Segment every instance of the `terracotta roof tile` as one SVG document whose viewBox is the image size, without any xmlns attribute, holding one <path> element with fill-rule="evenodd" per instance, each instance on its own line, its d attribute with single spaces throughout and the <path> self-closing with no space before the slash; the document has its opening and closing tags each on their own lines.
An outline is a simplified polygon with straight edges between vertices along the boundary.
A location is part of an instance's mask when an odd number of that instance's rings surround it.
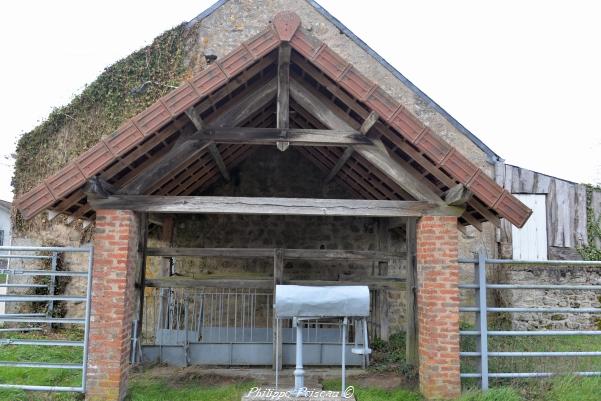
<svg viewBox="0 0 601 401">
<path fill-rule="evenodd" d="M 119 156 L 125 153 L 129 150 L 145 137 L 135 124 L 130 120 L 118 127 L 117 131 L 105 139 L 105 141 L 109 149 L 115 156 Z"/>
<path fill-rule="evenodd" d="M 227 55 L 221 60 L 216 63 L 223 71 L 227 75 L 228 79 L 233 77 L 239 72 L 254 62 L 254 58 L 253 56 L 246 47 L 241 45 L 233 51 Z"/>
<path fill-rule="evenodd" d="M 206 96 L 214 90 L 227 82 L 228 78 L 222 70 L 216 64 L 212 64 L 189 81 L 193 88 L 202 96 Z"/>
<path fill-rule="evenodd" d="M 197 102 L 200 96 L 194 87 L 188 82 L 185 83 L 161 98 L 162 101 L 172 115 L 178 115 L 182 113 Z"/>
<path fill-rule="evenodd" d="M 163 103 L 159 100 L 137 115 L 132 120 L 144 136 L 147 136 L 153 133 L 171 121 L 172 115 Z"/>
<path fill-rule="evenodd" d="M 106 167 L 114 161 L 114 157 L 104 142 L 105 141 L 101 141 L 81 155 L 74 161 L 76 162 L 86 178 L 93 176 L 97 172 Z"/>
<path fill-rule="evenodd" d="M 254 58 L 258 59 L 264 56 L 276 47 L 280 43 L 279 39 L 276 35 L 276 32 L 270 27 L 263 31 L 246 42 L 246 46 Z"/>
<path fill-rule="evenodd" d="M 71 163 L 57 173 L 47 178 L 46 183 L 50 191 L 55 199 L 58 199 L 68 194 L 86 182 L 86 178 L 75 163 Z"/>
<path fill-rule="evenodd" d="M 415 146 L 455 180 L 467 185 L 473 193 L 488 206 L 520 228 L 532 212 L 516 198 L 506 192 L 458 151 L 433 132 L 376 84 L 364 76 L 354 67 L 317 38 L 300 30 L 300 20 L 295 13 L 284 12 L 275 16 L 273 24 L 179 87 L 164 96 L 151 106 L 123 124 L 115 133 L 97 144 L 58 172 L 19 198 L 18 206 L 25 218 L 30 218 L 83 184 L 87 178 L 97 173 L 143 141 L 147 137 L 168 124 L 188 108 L 223 86 L 230 79 L 270 52 L 283 41 L 289 41 L 294 49 L 310 61 L 345 90 L 372 110 L 378 113 L 383 120 L 402 135 L 404 139 Z"/>
</svg>

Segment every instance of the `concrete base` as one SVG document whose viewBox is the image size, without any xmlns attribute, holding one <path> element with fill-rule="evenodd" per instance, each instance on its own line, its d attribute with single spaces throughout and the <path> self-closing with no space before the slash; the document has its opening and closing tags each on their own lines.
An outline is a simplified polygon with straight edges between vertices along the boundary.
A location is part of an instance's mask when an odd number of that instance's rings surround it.
<svg viewBox="0 0 601 401">
<path fill-rule="evenodd" d="M 272 387 L 257 387 L 250 390 L 247 394 L 242 397 L 241 401 L 255 401 L 294 400 L 302 401 L 306 400 L 317 401 L 355 401 L 354 393 L 348 392 L 345 397 L 341 397 L 340 391 L 334 391 L 324 390 L 320 388 L 307 388 L 307 397 L 296 397 L 289 394 L 287 388 L 281 388 L 278 390 Z"/>
</svg>

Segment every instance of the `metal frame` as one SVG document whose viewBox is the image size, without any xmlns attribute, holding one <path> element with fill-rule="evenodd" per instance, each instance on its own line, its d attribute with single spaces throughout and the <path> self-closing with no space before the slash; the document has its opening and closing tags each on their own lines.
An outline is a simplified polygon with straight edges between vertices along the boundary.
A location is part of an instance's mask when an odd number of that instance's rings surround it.
<svg viewBox="0 0 601 401">
<path fill-rule="evenodd" d="M 30 314 L 18 313 L 0 315 L 0 322 L 58 324 L 82 324 L 84 328 L 84 336 L 83 341 L 39 340 L 12 338 L 0 338 L 0 347 L 5 345 L 83 347 L 82 363 L 56 363 L 5 361 L 0 361 L 0 367 L 7 367 L 82 370 L 81 386 L 54 386 L 0 383 L 0 388 L 25 390 L 30 391 L 67 392 L 85 392 L 87 371 L 89 332 L 89 326 L 91 307 L 93 252 L 93 247 L 26 247 L 0 246 L 0 258 L 27 260 L 44 260 L 49 259 L 51 263 L 51 270 L 34 270 L 6 268 L 0 269 L 0 273 L 21 276 L 50 276 L 50 285 L 24 284 L 0 284 L 0 286 L 10 288 L 48 288 L 49 295 L 0 295 L 0 302 L 47 302 L 48 308 L 46 313 L 34 313 Z M 75 296 L 55 295 L 56 278 L 65 276 L 76 277 L 86 277 L 86 296 Z M 58 256 L 62 253 L 88 253 L 87 271 L 57 271 Z M 85 310 L 83 318 L 53 318 L 52 314 L 55 301 L 78 302 L 85 302 Z M 41 331 L 42 327 L 31 327 L 27 328 L 6 328 L 0 329 L 1 333 L 15 333 L 27 331 Z M 50 255 L 36 255 L 30 253 L 50 253 Z M 19 254 L 19 252 L 28 252 L 28 254 Z"/>
<path fill-rule="evenodd" d="M 555 374 L 551 372 L 513 372 L 493 373 L 489 372 L 488 363 L 490 357 L 592 357 L 601 356 L 601 352 L 502 352 L 490 351 L 488 345 L 488 337 L 503 336 L 562 336 L 585 335 L 601 335 L 601 331 L 585 330 L 507 331 L 488 331 L 487 313 L 519 313 L 526 312 L 549 313 L 601 313 L 601 308 L 558 308 L 542 307 L 538 308 L 526 307 L 490 307 L 487 303 L 487 289 L 511 289 L 515 290 L 534 289 L 575 290 L 601 291 L 601 285 L 555 285 L 533 284 L 488 284 L 486 278 L 486 266 L 491 265 L 507 266 L 516 265 L 563 267 L 601 267 L 601 262 L 581 261 L 535 261 L 496 259 L 488 259 L 485 250 L 479 250 L 476 260 L 459 259 L 459 263 L 466 264 L 475 264 L 475 283 L 464 283 L 459 285 L 459 289 L 470 289 L 476 291 L 476 306 L 464 306 L 459 308 L 459 312 L 476 313 L 476 330 L 460 330 L 460 336 L 478 336 L 477 352 L 460 351 L 460 357 L 480 357 L 479 372 L 475 373 L 461 373 L 461 378 L 479 378 L 482 390 L 489 389 L 489 378 L 536 378 L 549 377 Z M 601 376 L 601 372 L 571 372 L 577 376 Z"/>
</svg>

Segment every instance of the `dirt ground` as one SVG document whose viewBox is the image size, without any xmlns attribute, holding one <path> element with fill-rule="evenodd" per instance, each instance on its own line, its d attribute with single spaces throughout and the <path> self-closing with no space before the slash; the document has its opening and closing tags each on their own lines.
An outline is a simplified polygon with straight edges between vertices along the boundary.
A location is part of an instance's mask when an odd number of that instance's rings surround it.
<svg viewBox="0 0 601 401">
<path fill-rule="evenodd" d="M 133 373 L 133 377 L 140 376 L 149 379 L 160 379 L 174 387 L 183 386 L 193 383 L 209 387 L 233 384 L 248 380 L 263 385 L 273 385 L 275 381 L 275 372 L 268 368 L 220 368 L 195 366 L 180 368 L 159 365 L 142 369 L 138 369 Z M 402 375 L 392 372 L 371 372 L 361 369 L 347 369 L 347 381 L 357 386 L 389 389 L 413 387 L 407 383 Z M 308 386 L 316 386 L 324 380 L 337 379 L 341 377 L 341 372 L 339 368 L 315 368 L 307 367 L 305 371 L 305 381 Z M 280 384 L 285 385 L 291 385 L 294 379 L 293 374 L 293 369 L 284 369 L 280 374 Z"/>
</svg>

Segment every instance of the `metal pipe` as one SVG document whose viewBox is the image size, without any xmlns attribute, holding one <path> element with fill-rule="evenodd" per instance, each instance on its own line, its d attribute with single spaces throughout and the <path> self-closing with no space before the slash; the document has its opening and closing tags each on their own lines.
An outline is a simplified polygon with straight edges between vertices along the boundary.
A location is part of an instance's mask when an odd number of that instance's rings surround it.
<svg viewBox="0 0 601 401">
<path fill-rule="evenodd" d="M 348 321 L 347 317 L 344 317 L 342 325 L 342 339 L 341 348 L 342 352 L 341 363 L 342 376 L 341 381 L 341 398 L 346 398 L 346 392 L 345 394 L 346 384 L 346 345 L 347 327 Z"/>
<path fill-rule="evenodd" d="M 82 364 L 60 363 L 53 363 L 31 362 L 22 362 L 4 361 L 0 361 L 0 366 L 5 367 L 37 368 L 58 369 L 67 369 L 78 370 L 82 369 Z"/>
<path fill-rule="evenodd" d="M 86 276 L 87 274 L 86 272 L 74 271 L 67 271 L 53 272 L 46 270 L 27 270 L 5 269 L 0 269 L 0 274 L 18 275 L 29 276 L 53 276 L 60 277 L 67 276 L 65 277 L 78 276 Z"/>
<path fill-rule="evenodd" d="M 81 324 L 85 323 L 85 319 L 77 318 L 38 318 L 16 317 L 5 317 L 8 315 L 4 315 L 0 320 L 5 321 L 17 322 L 26 323 L 46 323 L 69 324 Z"/>
<path fill-rule="evenodd" d="M 299 397 L 307 393 L 304 387 L 304 383 L 303 354 L 303 343 L 302 322 L 295 318 L 294 319 L 294 323 L 296 326 L 296 363 L 294 372 L 295 382 L 295 386 L 293 392 L 293 396 Z M 276 361 L 276 365 L 279 363 Z M 276 347 L 277 350 L 277 344 Z"/>
<path fill-rule="evenodd" d="M 0 328 L 0 333 L 9 332 L 17 332 L 36 331 L 42 331 L 43 329 L 39 327 L 32 327 L 30 328 Z"/>
<path fill-rule="evenodd" d="M 46 252 L 87 252 L 92 248 L 90 247 L 46 247 L 24 246 L 0 246 L 0 251 L 23 251 Z"/>
<path fill-rule="evenodd" d="M 65 296 L 61 295 L 59 296 L 55 296 L 39 295 L 41 296 L 33 295 L 2 295 L 0 298 L 0 302 L 38 302 L 61 301 L 85 301 L 87 297 L 83 296 Z"/>
<path fill-rule="evenodd" d="M 489 377 L 494 378 L 532 378 L 551 377 L 561 373 L 541 372 L 526 372 L 524 373 L 489 373 Z M 584 376 L 588 377 L 593 376 L 601 376 L 601 372 L 571 372 L 570 375 L 575 376 Z M 461 373 L 461 378 L 479 378 L 481 374 L 477 373 Z"/>
<path fill-rule="evenodd" d="M 488 356 L 493 357 L 582 357 L 601 356 L 601 352 L 590 352 L 585 351 L 581 352 L 488 352 Z M 466 357 L 476 357 L 482 354 L 479 352 L 460 352 L 460 355 Z"/>
<path fill-rule="evenodd" d="M 521 307 L 488 307 L 486 311 L 491 313 L 498 312 L 521 313 L 526 313 L 530 312 L 535 313 L 601 313 L 601 308 L 543 308 Z M 478 312 L 481 310 L 476 306 L 471 307 L 459 307 L 460 312 Z"/>
<path fill-rule="evenodd" d="M 40 340 L 18 339 L 0 339 L 0 346 L 5 345 L 22 345 L 45 346 L 55 346 L 78 347 L 83 347 L 84 345 L 83 341 L 73 341 L 51 340 Z"/>
<path fill-rule="evenodd" d="M 29 391 L 34 391 L 55 392 L 84 392 L 84 388 L 80 387 L 52 386 L 23 385 L 12 384 L 0 384 L 0 388 L 11 389 L 17 389 Z"/>
<path fill-rule="evenodd" d="M 0 284 L 0 287 L 9 288 L 48 288 L 48 286 L 43 284 Z"/>
<path fill-rule="evenodd" d="M 546 289 L 569 290 L 601 290 L 601 285 L 554 285 L 532 284 L 487 284 L 486 288 L 489 289 Z M 475 284 L 462 284 L 458 286 L 461 289 L 477 289 L 479 285 Z"/>
<path fill-rule="evenodd" d="M 556 260 L 552 261 L 528 260 L 495 259 L 486 259 L 486 264 L 509 265 L 521 265 L 544 266 L 564 266 L 585 267 L 590 266 L 592 267 L 601 266 L 601 261 L 574 261 Z M 457 262 L 464 264 L 474 264 L 479 262 L 476 260 L 468 259 L 464 259 L 460 258 Z"/>
<path fill-rule="evenodd" d="M 33 255 L 0 255 L 0 258 L 7 259 L 51 259 L 51 256 Z"/>
<path fill-rule="evenodd" d="M 487 304 L 486 277 L 486 256 L 485 252 L 482 248 L 478 254 L 477 277 L 479 287 L 478 294 L 478 306 L 479 310 L 478 317 L 478 321 L 480 330 L 479 347 L 478 347 L 481 354 L 480 361 L 481 385 L 482 390 L 485 391 L 489 389 L 488 362 L 488 337 L 487 332 L 488 330 L 487 315 L 486 311 L 488 310 Z"/>
<path fill-rule="evenodd" d="M 601 331 L 571 330 L 573 331 L 562 331 L 558 330 L 554 331 L 548 330 L 550 331 L 488 331 L 488 336 L 568 336 L 591 335 L 601 335 Z M 469 336 L 478 336 L 480 332 L 473 330 L 463 330 L 465 331 L 460 331 L 460 335 Z"/>
<path fill-rule="evenodd" d="M 88 352 L 89 344 L 90 316 L 91 314 L 92 289 L 93 267 L 94 248 L 90 246 L 88 253 L 88 268 L 86 273 L 87 277 L 86 290 L 86 302 L 84 316 L 84 342 L 82 368 L 82 382 L 81 389 L 85 392 L 87 384 L 87 373 L 88 365 L 87 367 L 89 351 Z"/>
</svg>

